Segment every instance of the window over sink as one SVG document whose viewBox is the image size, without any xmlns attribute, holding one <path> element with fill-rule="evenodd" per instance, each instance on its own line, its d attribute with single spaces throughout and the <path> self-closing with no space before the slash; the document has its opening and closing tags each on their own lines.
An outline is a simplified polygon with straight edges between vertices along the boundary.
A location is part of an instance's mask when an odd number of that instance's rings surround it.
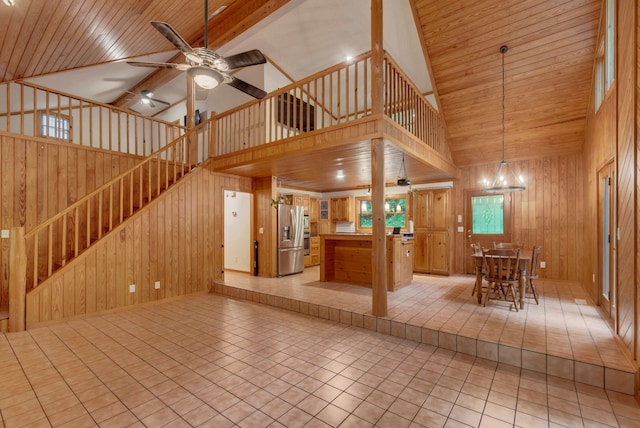
<svg viewBox="0 0 640 428">
<path fill-rule="evenodd" d="M 407 224 L 407 200 L 405 196 L 397 195 L 391 195 L 385 199 L 385 208 L 386 228 L 391 229 L 398 227 L 405 229 Z M 372 230 L 373 216 L 370 196 L 356 198 L 356 210 L 357 214 L 356 231 L 368 231 Z"/>
</svg>

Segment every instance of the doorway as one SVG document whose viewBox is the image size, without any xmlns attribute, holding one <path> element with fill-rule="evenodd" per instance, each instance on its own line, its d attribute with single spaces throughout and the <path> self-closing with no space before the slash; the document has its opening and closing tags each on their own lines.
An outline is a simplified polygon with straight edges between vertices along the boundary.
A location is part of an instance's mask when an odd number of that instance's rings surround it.
<svg viewBox="0 0 640 428">
<path fill-rule="evenodd" d="M 224 193 L 224 270 L 230 270 L 249 273 L 251 269 L 251 194 L 242 192 L 225 190 Z"/>
<path fill-rule="evenodd" d="M 512 199 L 509 193 L 487 194 L 480 190 L 467 190 L 465 193 L 466 243 L 465 248 L 465 259 L 466 273 L 471 274 L 475 274 L 475 267 L 471 255 L 473 251 L 471 245 L 473 243 L 479 243 L 482 248 L 492 248 L 494 242 L 511 242 L 511 203 Z"/>
<path fill-rule="evenodd" d="M 616 246 L 615 179 L 615 171 L 613 161 L 601 169 L 598 173 L 598 275 L 598 293 L 599 299 L 598 303 L 611 319 L 615 320 L 616 292 L 615 263 L 616 253 Z"/>
</svg>

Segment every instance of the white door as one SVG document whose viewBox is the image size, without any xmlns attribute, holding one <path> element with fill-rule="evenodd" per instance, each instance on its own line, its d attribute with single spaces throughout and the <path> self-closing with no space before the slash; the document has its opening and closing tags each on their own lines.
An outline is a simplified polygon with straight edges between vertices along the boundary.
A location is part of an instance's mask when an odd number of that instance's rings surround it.
<svg viewBox="0 0 640 428">
<path fill-rule="evenodd" d="M 251 239 L 251 194 L 242 192 L 224 190 L 224 269 L 243 272 L 251 272 L 251 252 L 252 248 Z"/>
</svg>

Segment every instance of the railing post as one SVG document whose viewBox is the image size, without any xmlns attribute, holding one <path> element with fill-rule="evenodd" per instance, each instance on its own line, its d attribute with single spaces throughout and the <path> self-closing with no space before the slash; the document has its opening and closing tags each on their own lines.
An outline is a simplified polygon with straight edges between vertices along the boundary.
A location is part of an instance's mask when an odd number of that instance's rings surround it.
<svg viewBox="0 0 640 428">
<path fill-rule="evenodd" d="M 26 313 L 26 274 L 27 264 L 26 245 L 24 236 L 25 232 L 24 227 L 15 227 L 10 230 L 9 253 L 9 324 L 8 328 L 10 332 L 25 331 Z"/>
</svg>

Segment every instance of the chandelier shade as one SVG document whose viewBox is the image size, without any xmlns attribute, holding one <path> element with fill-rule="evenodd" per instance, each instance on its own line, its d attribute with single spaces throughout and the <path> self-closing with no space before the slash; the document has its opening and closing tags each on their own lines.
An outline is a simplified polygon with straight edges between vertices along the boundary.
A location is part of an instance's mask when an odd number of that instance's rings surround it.
<svg viewBox="0 0 640 428">
<path fill-rule="evenodd" d="M 483 193 L 504 193 L 509 192 L 522 191 L 526 189 L 523 178 L 517 175 L 505 159 L 505 66 L 504 55 L 508 50 L 508 46 L 504 45 L 500 47 L 500 51 L 502 58 L 502 159 L 497 168 L 493 181 L 485 179 Z"/>
</svg>

